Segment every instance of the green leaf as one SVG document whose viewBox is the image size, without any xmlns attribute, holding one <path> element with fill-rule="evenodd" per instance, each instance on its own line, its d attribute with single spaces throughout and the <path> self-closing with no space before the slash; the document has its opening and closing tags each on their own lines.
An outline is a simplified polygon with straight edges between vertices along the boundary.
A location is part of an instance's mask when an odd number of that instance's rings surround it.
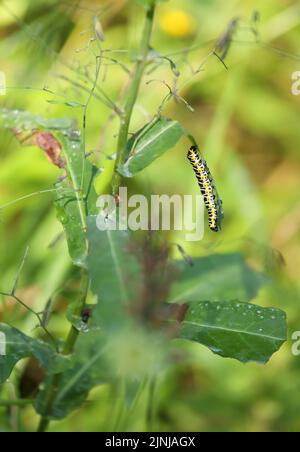
<svg viewBox="0 0 300 452">
<path fill-rule="evenodd" d="M 223 357 L 232 358 L 236 359 L 244 363 L 252 361 L 265 364 L 271 357 L 281 346 L 287 339 L 286 316 L 284 312 L 278 309 L 268 308 L 263 308 L 252 304 L 235 302 L 225 302 L 221 303 L 211 302 L 201 302 L 199 303 L 191 303 L 181 327 L 180 337 L 201 343 L 207 347 L 213 352 Z"/>
<path fill-rule="evenodd" d="M 37 128 L 41 128 L 45 130 L 69 130 L 73 128 L 74 124 L 74 120 L 70 118 L 58 118 L 54 119 L 52 118 L 48 119 L 38 115 L 36 116 L 32 115 L 30 112 L 19 110 L 0 109 L 0 117 L 2 121 L 2 126 L 5 128 L 13 128 L 19 131 L 28 131 L 33 130 Z"/>
<path fill-rule="evenodd" d="M 173 286 L 169 300 L 170 303 L 178 303 L 207 300 L 214 301 L 237 299 L 245 301 L 249 301 L 254 298 L 261 287 L 268 282 L 267 278 L 249 267 L 241 254 L 235 253 L 233 254 L 221 254 L 211 255 L 207 257 L 198 258 L 193 261 L 193 266 L 187 266 L 185 262 L 178 262 L 177 267 L 179 271 L 179 276 L 178 280 Z"/>
<path fill-rule="evenodd" d="M 66 165 L 68 177 L 57 184 L 56 205 L 58 218 L 62 223 L 66 236 L 68 244 L 69 252 L 74 264 L 81 267 L 85 267 L 88 247 L 86 232 L 86 216 L 96 212 L 96 207 L 97 195 L 93 183 L 95 177 L 98 169 L 90 163 L 83 154 L 81 141 L 77 139 L 73 139 L 69 135 L 58 134 L 58 138 L 62 146 L 62 152 Z"/>
<path fill-rule="evenodd" d="M 146 125 L 134 136 L 128 141 L 126 151 L 127 159 L 125 163 L 118 168 L 119 173 L 126 177 L 132 177 L 147 167 L 155 160 L 171 148 L 173 148 L 179 140 L 186 132 L 184 128 L 176 121 L 161 116 L 159 119 Z"/>
<path fill-rule="evenodd" d="M 60 380 L 57 388 L 55 400 L 50 411 L 47 406 L 47 402 L 49 397 L 49 391 L 53 378 L 48 378 L 44 387 L 39 393 L 35 402 L 35 407 L 38 413 L 43 415 L 47 412 L 47 418 L 52 419 L 62 419 L 75 409 L 79 407 L 86 399 L 90 390 L 96 386 L 110 381 L 110 377 L 107 370 L 106 359 L 105 357 L 106 349 L 104 345 L 103 333 L 96 331 L 91 331 L 88 333 L 80 335 L 70 362 L 69 368 L 65 371 Z"/>
<path fill-rule="evenodd" d="M 67 363 L 66 359 L 59 355 L 47 344 L 36 339 L 30 338 L 17 329 L 5 324 L 0 324 L 1 342 L 0 367 L 0 384 L 4 383 L 7 380 L 16 364 L 23 358 L 34 357 L 40 362 L 43 367 L 48 369 L 51 363 L 52 372 L 63 370 Z"/>
<path fill-rule="evenodd" d="M 97 317 L 100 323 L 106 327 L 112 325 L 117 328 L 119 324 L 125 321 L 124 314 L 140 294 L 142 278 L 139 262 L 132 252 L 130 236 L 127 231 L 109 230 L 100 231 L 97 227 L 96 222 L 97 216 L 90 216 L 87 221 L 88 225 L 88 230 L 89 252 L 87 260 L 88 270 L 91 281 L 91 287 L 92 291 L 98 298 L 98 305 L 94 310 L 93 317 Z"/>
</svg>

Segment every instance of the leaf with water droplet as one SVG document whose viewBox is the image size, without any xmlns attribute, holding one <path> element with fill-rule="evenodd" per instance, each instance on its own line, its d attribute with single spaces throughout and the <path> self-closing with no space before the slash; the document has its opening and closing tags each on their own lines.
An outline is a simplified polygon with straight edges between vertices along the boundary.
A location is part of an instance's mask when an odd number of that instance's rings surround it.
<svg viewBox="0 0 300 452">
<path fill-rule="evenodd" d="M 75 266 L 86 267 L 86 261 L 88 244 L 86 234 L 86 216 L 97 212 L 96 205 L 97 195 L 93 185 L 97 172 L 97 168 L 90 163 L 86 158 L 83 151 L 81 141 L 77 139 L 72 140 L 72 135 L 57 134 L 62 146 L 62 151 L 66 162 L 67 178 L 57 185 L 56 202 L 56 207 L 60 215 L 66 236 L 70 255 Z"/>
<path fill-rule="evenodd" d="M 236 359 L 244 363 L 252 361 L 265 364 L 271 357 L 282 345 L 286 341 L 287 335 L 286 317 L 284 312 L 278 309 L 264 308 L 246 303 L 236 302 L 195 302 L 191 303 L 186 315 L 181 325 L 180 337 L 198 342 L 204 345 L 215 353 L 224 357 Z M 258 308 L 263 315 L 256 313 Z"/>
</svg>

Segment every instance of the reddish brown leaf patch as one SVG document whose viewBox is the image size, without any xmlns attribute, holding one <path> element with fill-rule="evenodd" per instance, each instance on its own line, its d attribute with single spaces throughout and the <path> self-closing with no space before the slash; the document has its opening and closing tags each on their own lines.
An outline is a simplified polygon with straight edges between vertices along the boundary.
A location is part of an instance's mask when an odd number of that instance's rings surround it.
<svg viewBox="0 0 300 452">
<path fill-rule="evenodd" d="M 60 168 L 65 168 L 65 163 L 61 156 L 61 152 L 62 150 L 61 145 L 57 139 L 49 132 L 36 132 L 33 137 L 32 143 L 36 145 L 43 150 L 47 157 L 49 162 Z"/>
<path fill-rule="evenodd" d="M 34 145 L 38 147 L 43 150 L 49 162 L 60 168 L 65 168 L 65 162 L 61 156 L 62 148 L 60 142 L 56 139 L 52 133 L 34 130 L 28 134 L 26 134 L 15 129 L 12 129 L 15 135 L 21 144 L 28 145 Z"/>
</svg>

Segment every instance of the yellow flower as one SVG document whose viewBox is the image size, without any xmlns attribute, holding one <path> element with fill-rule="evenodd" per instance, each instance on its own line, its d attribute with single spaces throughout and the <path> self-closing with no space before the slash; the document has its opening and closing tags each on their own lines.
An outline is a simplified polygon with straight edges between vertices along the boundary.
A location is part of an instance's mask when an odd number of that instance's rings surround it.
<svg viewBox="0 0 300 452">
<path fill-rule="evenodd" d="M 194 31 L 195 25 L 193 17 L 187 13 L 182 10 L 176 9 L 166 9 L 161 15 L 159 19 L 160 28 L 166 33 L 172 36 L 180 38 L 186 37 L 191 35 Z"/>
</svg>

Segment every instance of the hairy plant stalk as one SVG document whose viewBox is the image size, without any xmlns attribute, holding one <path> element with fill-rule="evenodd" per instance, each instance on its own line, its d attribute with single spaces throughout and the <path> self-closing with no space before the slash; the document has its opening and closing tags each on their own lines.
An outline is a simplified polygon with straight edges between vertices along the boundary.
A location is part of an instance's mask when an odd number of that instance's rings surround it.
<svg viewBox="0 0 300 452">
<path fill-rule="evenodd" d="M 50 422 L 48 418 L 48 414 L 51 410 L 55 402 L 59 385 L 63 376 L 63 373 L 61 373 L 53 376 L 50 388 L 49 389 L 49 393 L 45 411 L 40 421 L 38 428 L 38 432 L 44 432 L 48 429 Z M 80 316 L 82 311 L 85 306 L 89 288 L 89 279 L 88 274 L 84 270 L 82 277 L 81 290 L 80 295 L 75 313 L 76 315 Z M 75 345 L 80 333 L 76 328 L 72 325 L 69 331 L 64 347 L 62 351 L 62 355 L 67 356 L 73 353 Z"/>
<path fill-rule="evenodd" d="M 126 102 L 124 109 L 124 113 L 119 132 L 117 150 L 117 154 L 113 179 L 112 182 L 112 191 L 115 196 L 119 188 L 121 178 L 118 172 L 118 167 L 123 163 L 126 146 L 132 114 L 137 98 L 142 79 L 147 63 L 147 58 L 149 50 L 155 12 L 155 1 L 147 10 L 145 23 L 139 53 L 139 58 L 134 71 Z"/>
</svg>

